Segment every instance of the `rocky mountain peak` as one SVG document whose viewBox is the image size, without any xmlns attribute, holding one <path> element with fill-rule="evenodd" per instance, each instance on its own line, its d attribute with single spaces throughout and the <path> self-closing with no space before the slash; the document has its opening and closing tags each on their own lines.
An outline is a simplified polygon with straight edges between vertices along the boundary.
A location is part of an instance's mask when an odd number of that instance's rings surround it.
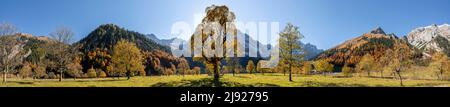
<svg viewBox="0 0 450 107">
<path fill-rule="evenodd" d="M 385 35 L 386 34 L 382 28 L 381 27 L 377 27 L 374 29 L 369 33 L 376 34 L 384 34 Z"/>
<path fill-rule="evenodd" d="M 450 41 L 450 28 L 448 24 L 445 24 L 439 25 L 434 24 L 429 26 L 424 27 L 420 27 L 413 30 L 409 33 L 408 32 L 407 38 L 408 42 L 414 46 L 420 49 L 422 49 L 426 51 L 448 51 L 444 48 L 450 45 L 445 42 L 442 41 Z M 438 39 L 440 40 L 435 40 Z"/>
</svg>

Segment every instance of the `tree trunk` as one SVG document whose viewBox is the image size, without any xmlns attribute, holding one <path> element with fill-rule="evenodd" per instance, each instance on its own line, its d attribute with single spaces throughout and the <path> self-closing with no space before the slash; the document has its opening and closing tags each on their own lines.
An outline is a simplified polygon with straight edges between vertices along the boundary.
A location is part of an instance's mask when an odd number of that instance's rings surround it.
<svg viewBox="0 0 450 107">
<path fill-rule="evenodd" d="M 126 68 L 127 72 L 126 70 L 127 80 L 129 80 L 131 75 L 131 71 L 129 70 L 129 66 L 131 65 L 127 65 Z"/>
<path fill-rule="evenodd" d="M 130 71 L 127 71 L 127 80 L 131 79 L 130 78 L 130 74 L 131 75 Z"/>
<path fill-rule="evenodd" d="M 219 61 L 215 61 L 214 63 L 213 61 L 214 71 L 214 86 L 216 87 L 220 87 L 219 76 L 218 65 L 219 67 L 218 62 Z"/>
<path fill-rule="evenodd" d="M 62 81 L 63 75 L 62 77 L 63 73 L 61 69 L 60 71 L 60 75 L 59 82 L 63 82 Z"/>
<path fill-rule="evenodd" d="M 34 81 L 36 77 L 36 72 L 34 67 L 32 70 L 32 77 L 33 81 Z"/>
<path fill-rule="evenodd" d="M 381 75 L 381 78 L 384 78 L 383 73 L 383 71 L 380 71 Z"/>
<path fill-rule="evenodd" d="M 4 71 L 2 75 L 3 79 L 2 82 L 5 83 L 6 81 L 6 71 Z"/>
<path fill-rule="evenodd" d="M 396 71 L 398 76 L 399 76 L 400 81 L 400 85 L 403 86 L 403 82 L 402 77 L 399 70 Z"/>
<path fill-rule="evenodd" d="M 6 67 L 5 72 L 3 72 L 3 81 L 1 82 L 5 83 L 6 81 L 6 75 L 8 71 L 9 67 L 7 64 Z"/>
<path fill-rule="evenodd" d="M 443 71 L 441 67 L 439 68 L 440 72 L 440 79 L 443 80 L 444 80 Z"/>
<path fill-rule="evenodd" d="M 235 75 L 235 67 L 231 67 L 233 68 L 232 71 L 234 77 Z M 233 64 L 233 66 L 234 66 L 234 65 Z"/>
<path fill-rule="evenodd" d="M 292 66 L 293 65 L 289 64 L 289 81 L 293 82 L 291 81 L 293 81 L 292 78 Z"/>
</svg>

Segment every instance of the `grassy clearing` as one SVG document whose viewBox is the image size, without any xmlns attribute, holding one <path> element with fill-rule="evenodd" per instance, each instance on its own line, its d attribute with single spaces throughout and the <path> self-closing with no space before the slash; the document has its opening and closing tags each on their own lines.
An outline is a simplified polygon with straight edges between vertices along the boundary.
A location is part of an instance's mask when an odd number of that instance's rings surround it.
<svg viewBox="0 0 450 107">
<path fill-rule="evenodd" d="M 240 74 L 233 76 L 230 74 L 226 74 L 221 78 L 222 86 L 227 87 L 399 87 L 400 85 L 398 80 L 392 79 L 379 78 L 357 77 L 338 77 L 317 75 L 303 76 L 295 75 L 293 78 L 294 82 L 289 82 L 287 75 L 279 74 Z M 172 76 L 158 76 L 138 77 L 134 77 L 128 81 L 124 78 L 117 79 L 111 78 L 87 79 L 66 79 L 59 83 L 57 79 L 43 80 L 34 80 L 28 79 L 24 80 L 20 79 L 15 80 L 11 79 L 6 83 L 0 83 L 0 87 L 212 87 L 212 78 L 206 75 L 194 75 L 178 76 L 174 75 Z M 450 86 L 450 81 L 426 80 L 405 80 L 404 85 L 408 87 L 446 87 Z"/>
<path fill-rule="evenodd" d="M 288 82 L 288 77 L 281 74 L 271 74 L 262 76 L 259 74 L 257 75 L 241 75 L 233 77 L 231 76 L 226 76 L 222 79 L 225 81 L 236 82 L 243 84 L 270 84 L 283 87 L 400 87 L 400 80 L 381 78 L 356 77 L 342 77 L 324 76 L 320 75 L 298 76 L 293 76 L 293 82 Z M 408 87 L 427 87 L 446 86 L 450 86 L 450 81 L 424 80 L 404 80 L 404 85 Z"/>
</svg>

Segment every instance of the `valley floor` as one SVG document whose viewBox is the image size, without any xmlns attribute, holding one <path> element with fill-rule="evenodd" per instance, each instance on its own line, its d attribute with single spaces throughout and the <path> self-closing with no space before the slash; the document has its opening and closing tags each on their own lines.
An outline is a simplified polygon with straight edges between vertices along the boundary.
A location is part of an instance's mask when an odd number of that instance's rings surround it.
<svg viewBox="0 0 450 107">
<path fill-rule="evenodd" d="M 226 74 L 221 79 L 222 86 L 227 87 L 400 87 L 400 82 L 399 80 L 383 78 L 355 77 L 344 77 L 332 76 L 312 75 L 307 76 L 293 75 L 293 82 L 289 82 L 287 73 L 285 77 L 283 74 L 238 74 L 234 76 L 231 74 Z M 205 74 L 203 75 L 193 75 L 179 76 L 175 75 L 171 76 L 158 76 L 136 77 L 132 77 L 129 81 L 124 77 L 119 79 L 115 78 L 80 79 L 65 79 L 61 82 L 56 79 L 48 79 L 44 80 L 38 79 L 34 80 L 30 79 L 10 79 L 5 83 L 0 83 L 0 87 L 212 87 L 212 77 Z M 408 87 L 450 87 L 450 81 L 426 80 L 404 80 L 404 85 Z"/>
</svg>

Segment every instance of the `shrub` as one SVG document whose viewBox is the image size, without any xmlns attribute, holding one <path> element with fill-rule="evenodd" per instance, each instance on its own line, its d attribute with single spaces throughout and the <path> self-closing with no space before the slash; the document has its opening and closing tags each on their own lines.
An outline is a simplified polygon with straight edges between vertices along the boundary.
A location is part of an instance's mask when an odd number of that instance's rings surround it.
<svg viewBox="0 0 450 107">
<path fill-rule="evenodd" d="M 235 74 L 239 74 L 241 72 L 242 68 L 242 66 L 241 65 L 237 65 L 234 70 Z"/>
<path fill-rule="evenodd" d="M 19 73 L 22 78 L 24 78 L 31 77 L 32 73 L 32 68 L 27 64 L 25 65 L 20 69 Z"/>
<path fill-rule="evenodd" d="M 43 77 L 45 79 L 50 79 L 48 74 L 44 74 Z"/>
<path fill-rule="evenodd" d="M 305 75 L 309 75 L 313 68 L 312 63 L 307 61 L 307 62 L 304 63 L 302 67 L 302 74 Z"/>
<path fill-rule="evenodd" d="M 106 73 L 104 71 L 100 71 L 98 77 L 103 78 L 107 77 Z"/>
<path fill-rule="evenodd" d="M 322 59 L 323 60 L 319 60 L 314 63 L 314 66 L 317 71 L 323 73 L 325 75 L 326 73 L 330 73 L 334 71 L 333 70 L 334 65 L 333 65 L 326 60 Z"/>
<path fill-rule="evenodd" d="M 81 77 L 83 73 L 82 70 L 82 66 L 78 63 L 71 63 L 66 66 L 68 69 L 65 73 L 66 74 L 70 77 L 76 78 L 80 78 Z"/>
<path fill-rule="evenodd" d="M 84 73 L 80 76 L 83 78 L 88 78 L 88 77 L 87 73 Z"/>
<path fill-rule="evenodd" d="M 78 78 L 82 77 L 83 72 L 82 71 L 74 70 L 69 70 L 65 73 L 70 77 L 74 78 Z"/>
<path fill-rule="evenodd" d="M 114 76 L 113 73 L 114 75 L 114 70 L 113 66 L 109 65 L 111 66 L 107 66 L 106 68 L 106 72 L 108 75 L 109 76 Z"/>
<path fill-rule="evenodd" d="M 352 76 L 353 70 L 352 68 L 347 65 L 346 65 L 342 68 L 342 72 L 343 76 L 349 77 Z"/>
<path fill-rule="evenodd" d="M 35 78 L 45 78 L 47 76 L 45 67 L 43 66 L 38 66 L 35 70 Z"/>
<path fill-rule="evenodd" d="M 160 74 L 165 75 L 163 74 L 164 72 L 164 68 L 160 67 L 161 66 L 156 66 L 154 69 L 157 74 Z"/>
<path fill-rule="evenodd" d="M 163 73 L 165 75 L 170 75 L 174 74 L 174 71 L 170 68 L 166 68 Z"/>
<path fill-rule="evenodd" d="M 48 76 L 47 78 L 50 79 L 54 79 L 58 78 L 57 75 L 56 76 L 54 72 L 50 72 L 49 71 Z"/>
<path fill-rule="evenodd" d="M 255 66 L 252 60 L 249 60 L 246 68 L 247 73 L 253 74 L 251 73 L 254 72 L 255 68 Z"/>
<path fill-rule="evenodd" d="M 193 74 L 200 74 L 201 68 L 197 66 L 193 68 Z"/>
<path fill-rule="evenodd" d="M 139 70 L 139 76 L 146 76 L 146 73 L 144 69 L 140 69 L 142 70 Z"/>
<path fill-rule="evenodd" d="M 97 76 L 97 75 L 96 71 L 92 68 L 88 70 L 87 73 L 88 78 L 96 78 Z"/>
</svg>

